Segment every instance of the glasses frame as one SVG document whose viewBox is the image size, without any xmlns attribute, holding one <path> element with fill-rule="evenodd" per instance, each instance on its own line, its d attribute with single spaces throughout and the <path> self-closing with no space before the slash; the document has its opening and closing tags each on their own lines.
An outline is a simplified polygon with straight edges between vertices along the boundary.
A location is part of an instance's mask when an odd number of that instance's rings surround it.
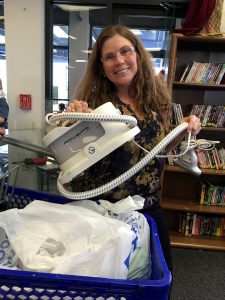
<svg viewBox="0 0 225 300">
<path fill-rule="evenodd" d="M 118 55 L 125 58 L 126 57 L 130 56 L 131 55 L 136 51 L 135 47 L 131 45 L 132 46 L 125 46 L 116 51 L 108 53 L 110 54 L 114 54 L 113 55 L 111 58 L 107 58 L 101 57 L 101 59 L 102 63 L 109 64 L 113 64 Z M 126 49 L 125 48 L 128 50 L 126 53 L 121 53 L 121 52 Z"/>
</svg>

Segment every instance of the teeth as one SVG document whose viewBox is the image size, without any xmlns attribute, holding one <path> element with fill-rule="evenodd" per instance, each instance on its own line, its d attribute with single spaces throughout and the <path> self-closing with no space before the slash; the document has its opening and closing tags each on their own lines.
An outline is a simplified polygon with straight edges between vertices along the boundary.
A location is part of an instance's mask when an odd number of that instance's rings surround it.
<svg viewBox="0 0 225 300">
<path fill-rule="evenodd" d="M 123 70 L 118 71 L 115 73 L 123 73 L 127 71 L 127 69 L 123 69 Z"/>
</svg>

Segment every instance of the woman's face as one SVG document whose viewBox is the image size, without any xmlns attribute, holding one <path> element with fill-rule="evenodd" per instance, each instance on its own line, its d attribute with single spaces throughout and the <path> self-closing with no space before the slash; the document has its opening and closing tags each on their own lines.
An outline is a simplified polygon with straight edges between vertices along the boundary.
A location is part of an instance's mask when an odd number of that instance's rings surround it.
<svg viewBox="0 0 225 300">
<path fill-rule="evenodd" d="M 103 45 L 101 54 L 103 67 L 105 74 L 109 80 L 113 82 L 117 88 L 124 87 L 129 87 L 133 79 L 137 72 L 137 55 L 133 46 L 129 40 L 125 38 L 118 34 L 117 34 L 105 41 Z"/>
</svg>

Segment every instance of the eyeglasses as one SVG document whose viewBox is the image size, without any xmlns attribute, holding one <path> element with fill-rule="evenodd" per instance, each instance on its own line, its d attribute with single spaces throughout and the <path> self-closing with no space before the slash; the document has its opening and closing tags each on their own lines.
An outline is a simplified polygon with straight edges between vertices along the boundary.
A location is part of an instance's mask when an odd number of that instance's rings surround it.
<svg viewBox="0 0 225 300">
<path fill-rule="evenodd" d="M 106 64 L 113 64 L 115 60 L 118 55 L 123 57 L 124 58 L 128 57 L 134 53 L 135 52 L 135 48 L 133 46 L 127 47 L 127 46 L 122 48 L 117 51 L 109 53 L 108 53 L 103 57 L 101 57 L 101 61 Z"/>
</svg>

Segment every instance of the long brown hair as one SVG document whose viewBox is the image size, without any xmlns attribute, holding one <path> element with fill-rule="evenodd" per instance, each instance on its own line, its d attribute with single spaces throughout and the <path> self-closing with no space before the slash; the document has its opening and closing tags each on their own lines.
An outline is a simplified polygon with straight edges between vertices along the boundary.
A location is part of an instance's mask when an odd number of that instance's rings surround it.
<svg viewBox="0 0 225 300">
<path fill-rule="evenodd" d="M 129 89 L 129 94 L 134 100 L 134 107 L 145 116 L 149 114 L 152 111 L 157 112 L 161 117 L 167 131 L 169 128 L 171 112 L 171 99 L 170 94 L 165 84 L 160 77 L 155 76 L 151 56 L 144 48 L 143 44 L 141 42 L 127 27 L 119 25 L 111 25 L 106 27 L 105 27 L 98 37 L 89 60 L 86 73 L 75 94 L 75 99 L 87 101 L 92 108 L 95 108 L 108 101 L 114 102 L 117 97 L 115 85 L 110 80 L 104 76 L 104 72 L 101 58 L 102 48 L 106 40 L 118 34 L 129 40 L 134 47 L 137 54 L 137 60 L 138 70 Z"/>
</svg>

